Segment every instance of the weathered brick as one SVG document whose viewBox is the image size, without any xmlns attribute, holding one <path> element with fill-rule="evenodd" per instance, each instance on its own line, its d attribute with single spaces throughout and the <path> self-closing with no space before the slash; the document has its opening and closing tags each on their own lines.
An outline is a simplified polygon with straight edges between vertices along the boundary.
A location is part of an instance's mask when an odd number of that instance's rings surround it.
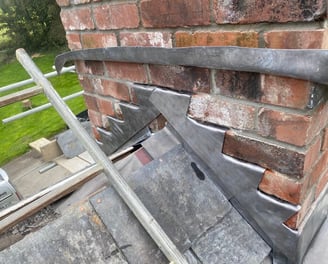
<svg viewBox="0 0 328 264">
<path fill-rule="evenodd" d="M 304 172 L 308 172 L 312 171 L 314 167 L 320 156 L 321 141 L 321 137 L 317 137 L 317 138 L 313 140 L 312 144 L 310 145 L 309 146 L 306 152 L 304 163 Z"/>
<path fill-rule="evenodd" d="M 310 176 L 311 178 L 309 183 L 311 186 L 317 184 L 319 180 L 323 173 L 324 172 L 328 169 L 328 151 L 325 151 L 325 152 L 321 154 L 321 156 L 317 159 L 312 171 L 311 170 Z"/>
<path fill-rule="evenodd" d="M 255 108 L 252 106 L 244 105 L 240 103 L 236 102 L 226 101 L 221 98 L 208 95 L 209 94 L 197 94 L 192 97 L 189 110 L 189 115 L 193 118 L 203 121 L 223 126 L 245 130 L 254 130 Z"/>
<path fill-rule="evenodd" d="M 235 23 L 245 24 L 263 22 L 287 22 L 291 21 L 295 22 L 300 21 L 314 21 L 321 17 L 325 17 L 326 7 L 326 0 L 318 0 L 300 1 L 296 0 L 286 1 L 274 1 L 270 0 L 254 1 L 215 0 L 213 4 L 216 23 L 221 24 L 237 24 Z"/>
<path fill-rule="evenodd" d="M 91 10 L 89 7 L 80 7 L 82 8 L 78 8 L 62 9 L 62 10 L 60 14 L 63 25 L 66 31 L 77 30 L 90 30 L 94 29 L 94 24 L 92 19 Z"/>
<path fill-rule="evenodd" d="M 95 92 L 94 91 L 93 83 L 91 79 L 81 75 L 78 76 L 81 86 L 83 87 L 84 91 L 91 93 Z"/>
<path fill-rule="evenodd" d="M 326 127 L 323 132 L 323 138 L 322 142 L 321 151 L 326 151 L 328 148 L 328 127 Z"/>
<path fill-rule="evenodd" d="M 327 126 L 328 122 L 328 102 L 326 101 L 324 101 L 315 108 L 313 113 L 312 114 L 312 128 L 310 131 L 310 135 L 313 137 L 319 134 Z"/>
<path fill-rule="evenodd" d="M 264 37 L 265 43 L 267 48 L 282 49 L 321 49 L 323 40 L 324 30 L 314 30 L 292 31 L 287 30 L 283 31 L 275 31 L 265 32 Z"/>
<path fill-rule="evenodd" d="M 97 112 L 99 111 L 97 103 L 97 101 L 96 97 L 90 94 L 88 94 L 84 93 L 84 98 L 86 105 L 89 110 L 92 110 Z"/>
<path fill-rule="evenodd" d="M 117 46 L 117 42 L 116 35 L 113 33 L 85 33 L 81 35 L 82 42 L 83 44 L 83 48 L 100 48 L 113 47 Z"/>
<path fill-rule="evenodd" d="M 210 25 L 210 0 L 169 0 L 165 1 L 159 0 L 142 0 L 140 4 L 141 16 L 142 22 L 144 27 L 179 27 L 201 25 Z"/>
<path fill-rule="evenodd" d="M 244 32 L 226 31 L 219 31 L 215 32 L 205 31 L 207 32 L 202 31 L 198 31 L 193 33 L 189 32 L 182 31 L 178 31 L 175 35 L 176 47 L 200 46 L 230 46 L 253 47 L 258 47 L 259 43 L 258 38 L 258 33 L 251 31 Z"/>
<path fill-rule="evenodd" d="M 261 102 L 269 104 L 287 107 L 292 108 L 302 109 L 306 109 L 310 101 L 311 92 L 314 85 L 310 82 L 291 78 L 274 76 L 270 75 L 262 75 L 262 79 L 261 92 L 262 94 L 261 98 Z"/>
<path fill-rule="evenodd" d="M 300 210 L 295 214 L 288 219 L 284 224 L 290 228 L 296 230 L 299 228 L 305 218 L 306 215 L 310 212 L 311 206 L 315 200 L 315 193 L 314 188 L 311 188 L 305 196 L 306 197 L 303 202 Z"/>
<path fill-rule="evenodd" d="M 118 4 L 105 3 L 102 5 L 94 7 L 94 17 L 97 28 L 103 30 L 115 29 L 132 28 L 137 28 L 139 25 L 139 20 L 138 9 L 135 4 L 126 3 Z"/>
<path fill-rule="evenodd" d="M 70 5 L 70 0 L 56 0 L 57 4 L 61 7 L 68 6 Z"/>
<path fill-rule="evenodd" d="M 117 82 L 110 80 L 105 79 L 101 79 L 101 80 L 95 88 L 97 93 L 101 95 L 114 97 L 115 98 L 123 101 L 130 102 L 130 99 L 129 88 L 125 83 Z"/>
<path fill-rule="evenodd" d="M 262 102 L 267 103 L 295 108 L 304 109 L 308 106 L 312 90 L 317 86 L 311 82 L 275 76 L 264 75 L 262 85 L 263 93 Z M 267 48 L 284 49 L 320 49 L 322 46 L 325 30 L 314 30 L 290 31 L 284 30 L 286 31 L 271 31 L 264 34 L 264 38 Z"/>
<path fill-rule="evenodd" d="M 263 139 L 259 138 L 252 138 L 244 134 L 231 131 L 228 131 L 225 136 L 223 148 L 223 153 L 242 160 L 257 164 L 265 168 L 285 174 L 293 178 L 299 179 L 304 176 L 304 171 L 305 153 L 286 146 L 282 146 L 278 144 L 274 144 Z"/>
<path fill-rule="evenodd" d="M 311 205 L 313 204 L 314 200 L 314 189 L 311 189 L 306 196 L 306 198 L 303 203 L 300 210 L 286 221 L 285 224 L 290 228 L 296 230 L 298 229 L 305 217 L 310 211 Z"/>
<path fill-rule="evenodd" d="M 104 67 L 103 62 L 99 61 L 76 61 L 76 69 L 79 74 L 87 74 L 102 75 L 100 76 L 104 75 L 105 71 Z"/>
<path fill-rule="evenodd" d="M 323 39 L 321 49 L 328 49 L 328 29 L 326 28 L 323 35 Z M 328 0 L 327 2 L 327 8 L 328 6 Z"/>
<path fill-rule="evenodd" d="M 324 173 L 323 173 L 321 178 L 320 178 L 316 187 L 315 198 L 318 198 L 323 190 L 324 190 L 327 185 L 328 181 L 328 167 Z"/>
<path fill-rule="evenodd" d="M 210 90 L 210 73 L 208 69 L 192 67 L 174 66 L 150 65 L 149 68 L 152 84 L 165 87 L 174 89 L 180 91 L 199 92 L 203 92 L 208 93 Z"/>
<path fill-rule="evenodd" d="M 262 179 L 259 186 L 260 190 L 270 195 L 277 197 L 282 200 L 287 201 L 294 204 L 300 204 L 301 193 L 302 189 L 302 182 L 290 178 L 286 175 L 281 174 L 277 172 L 269 170 L 266 170 Z"/>
<path fill-rule="evenodd" d="M 311 117 L 299 114 L 286 113 L 280 111 L 263 108 L 259 110 L 258 117 L 258 133 L 262 136 L 276 139 L 276 140 L 284 142 L 298 146 L 304 146 L 308 144 L 312 140 L 309 136 L 309 131 L 311 128 Z"/>
<path fill-rule="evenodd" d="M 129 81 L 139 83 L 148 83 L 147 73 L 146 66 L 141 64 L 130 63 L 110 62 L 105 62 L 105 66 L 107 70 L 108 74 L 108 76 L 114 79 L 126 80 Z"/>
<path fill-rule="evenodd" d="M 66 37 L 69 49 L 72 50 L 77 50 L 82 49 L 82 47 L 80 38 L 80 34 L 74 33 L 68 33 L 67 35 L 66 33 Z"/>
<path fill-rule="evenodd" d="M 215 77 L 215 84 L 214 93 L 232 97 L 240 99 L 247 99 L 253 101 L 258 101 L 261 97 L 261 81 L 260 74 L 256 73 L 239 72 L 233 71 L 217 70 Z"/>
<path fill-rule="evenodd" d="M 98 127 L 102 127 L 102 121 L 101 114 L 97 111 L 93 111 L 95 110 L 88 109 L 88 115 L 91 122 L 94 126 Z"/>
<path fill-rule="evenodd" d="M 121 32 L 120 35 L 120 42 L 122 46 L 149 46 L 160 47 L 171 48 L 172 46 L 172 38 L 171 33 L 167 32 Z"/>
<path fill-rule="evenodd" d="M 115 114 L 113 106 L 113 103 L 110 98 L 98 97 L 97 98 L 97 102 L 98 108 L 100 113 L 105 115 L 114 116 Z M 102 120 L 101 121 L 102 123 Z"/>
<path fill-rule="evenodd" d="M 93 124 L 92 126 L 92 130 L 94 138 L 98 141 L 101 141 L 101 136 L 97 128 L 97 126 L 96 128 Z"/>
</svg>

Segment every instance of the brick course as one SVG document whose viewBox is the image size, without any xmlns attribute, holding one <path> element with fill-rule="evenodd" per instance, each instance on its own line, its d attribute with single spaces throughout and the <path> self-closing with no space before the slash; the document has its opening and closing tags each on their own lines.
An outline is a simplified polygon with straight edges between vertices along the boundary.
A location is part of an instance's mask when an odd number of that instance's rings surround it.
<svg viewBox="0 0 328 264">
<path fill-rule="evenodd" d="M 202 68 L 174 66 L 150 65 L 149 69 L 151 81 L 151 84 L 165 87 L 170 88 L 181 91 L 198 92 L 209 92 L 210 90 L 209 76 L 210 76 L 209 70 Z"/>
<path fill-rule="evenodd" d="M 94 15 L 95 23 L 98 29 L 103 30 L 113 29 L 132 28 L 137 28 L 139 24 L 139 19 L 137 6 L 134 4 L 122 3 L 124 4 L 114 4 L 108 3 L 95 7 L 93 11 Z"/>
<path fill-rule="evenodd" d="M 210 25 L 210 0 L 169 0 L 165 1 L 159 0 L 142 0 L 140 4 L 141 16 L 143 26 L 148 28 L 157 27 L 179 27 L 201 25 Z"/>
<path fill-rule="evenodd" d="M 259 43 L 258 42 L 258 33 L 250 31 L 241 32 L 227 31 L 208 32 L 200 31 L 192 33 L 184 31 L 180 31 L 175 34 L 176 45 L 177 47 L 198 46 L 230 46 L 253 47 L 258 47 Z"/>
<path fill-rule="evenodd" d="M 130 82 L 154 85 L 193 94 L 188 115 L 201 122 L 208 122 L 228 128 L 223 149 L 224 153 L 239 159 L 263 166 L 266 170 L 260 188 L 263 192 L 294 204 L 301 204 L 302 210 L 286 222 L 290 227 L 296 228 L 300 225 L 311 205 L 320 194 L 328 182 L 328 102 L 324 95 L 328 88 L 308 81 L 265 74 L 177 66 L 150 65 L 114 62 L 76 61 L 76 66 L 80 81 L 86 93 L 84 97 L 88 106 L 95 136 L 100 141 L 102 129 L 108 129 L 107 115 L 124 119 L 119 103 L 121 101 L 137 104 L 134 92 L 130 86 Z M 123 46 L 183 47 L 198 46 L 236 46 L 258 48 L 291 49 L 328 49 L 328 30 L 323 28 L 323 21 L 326 16 L 327 1 L 321 0 L 297 1 L 287 1 L 175 0 L 105 1 L 99 0 L 57 0 L 58 5 L 62 7 L 61 17 L 66 33 L 68 44 L 71 50 L 102 47 Z"/>
<path fill-rule="evenodd" d="M 321 0 L 299 1 L 295 0 L 287 1 L 273 1 L 269 0 L 255 1 L 245 1 L 219 0 L 214 0 L 215 19 L 217 24 L 247 24 L 263 22 L 277 22 L 282 23 L 287 22 L 314 21 L 321 17 L 324 17 L 326 10 L 326 4 L 325 0 Z"/>
<path fill-rule="evenodd" d="M 120 39 L 121 45 L 126 46 L 145 46 L 162 47 L 171 48 L 172 46 L 172 38 L 171 33 L 165 32 L 130 32 L 132 33 L 122 32 L 124 33 L 120 33 Z"/>
<path fill-rule="evenodd" d="M 98 48 L 109 47 L 113 47 L 117 46 L 117 42 L 116 35 L 113 33 L 109 34 L 99 33 L 85 33 L 87 34 L 83 34 L 82 37 L 83 48 L 87 49 L 88 48 Z"/>
<path fill-rule="evenodd" d="M 85 7 L 80 7 L 82 8 L 74 9 L 63 9 L 61 12 L 61 19 L 64 27 L 66 31 L 79 30 L 91 30 L 95 28 L 92 18 L 91 10 L 89 8 Z"/>
</svg>

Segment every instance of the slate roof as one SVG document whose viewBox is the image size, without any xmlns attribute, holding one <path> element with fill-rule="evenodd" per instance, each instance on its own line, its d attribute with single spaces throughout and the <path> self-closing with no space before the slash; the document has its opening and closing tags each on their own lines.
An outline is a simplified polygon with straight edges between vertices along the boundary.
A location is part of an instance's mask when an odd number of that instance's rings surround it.
<svg viewBox="0 0 328 264">
<path fill-rule="evenodd" d="M 196 167 L 195 161 L 169 131 L 165 129 L 144 143 L 144 147 L 129 157 L 117 163 L 118 168 L 144 204 L 177 246 L 186 256 L 190 263 L 222 263 L 226 264 L 247 263 L 262 263 L 266 261 L 271 249 L 230 204 L 221 191 L 201 169 Z M 0 254 L 0 263 L 138 263 L 142 264 L 153 263 L 168 263 L 168 261 L 148 235 L 112 187 L 108 187 L 94 196 L 80 206 L 73 207 L 70 212 L 37 232 L 28 236 Z"/>
</svg>

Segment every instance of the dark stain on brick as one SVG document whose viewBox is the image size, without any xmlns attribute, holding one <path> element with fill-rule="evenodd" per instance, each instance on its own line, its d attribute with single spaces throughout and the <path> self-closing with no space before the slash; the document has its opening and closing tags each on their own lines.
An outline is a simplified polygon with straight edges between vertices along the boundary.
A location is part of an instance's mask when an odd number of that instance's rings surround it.
<svg viewBox="0 0 328 264">
<path fill-rule="evenodd" d="M 179 91 L 198 92 L 209 93 L 210 89 L 209 78 L 210 74 L 208 69 L 193 67 L 172 66 L 152 65 L 150 67 L 150 72 L 153 85 L 156 85 L 168 88 L 171 88 Z"/>
<path fill-rule="evenodd" d="M 216 85 L 222 95 L 230 96 L 236 98 L 240 98 L 254 100 L 256 101 L 260 99 L 262 95 L 260 80 L 260 74 L 256 73 L 237 72 L 231 71 L 226 71 L 222 70 L 217 72 L 216 79 Z"/>
<path fill-rule="evenodd" d="M 280 1 L 267 0 L 257 1 L 239 0 L 241 1 L 233 0 L 228 1 L 224 0 L 216 0 L 215 4 L 216 8 L 216 19 L 217 23 L 247 23 L 266 22 L 309 21 L 313 21 L 322 18 L 326 15 L 326 7 L 327 5 L 326 0 L 302 0 Z"/>
<path fill-rule="evenodd" d="M 236 158 L 242 160 L 257 164 L 265 168 L 279 172 L 287 175 L 293 178 L 301 179 L 304 175 L 303 169 L 305 157 L 302 153 L 276 145 L 272 145 L 268 142 L 249 138 L 232 133 L 234 132 L 230 132 L 226 133 L 222 152 L 225 154 Z"/>
</svg>

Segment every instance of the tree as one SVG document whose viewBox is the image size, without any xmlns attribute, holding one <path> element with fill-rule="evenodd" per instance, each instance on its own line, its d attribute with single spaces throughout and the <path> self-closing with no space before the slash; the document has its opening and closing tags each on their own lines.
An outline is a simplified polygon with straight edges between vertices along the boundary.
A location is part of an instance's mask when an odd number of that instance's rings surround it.
<svg viewBox="0 0 328 264">
<path fill-rule="evenodd" d="M 14 49 L 21 47 L 29 51 L 37 51 L 44 48 L 51 48 L 65 45 L 66 42 L 65 37 L 65 32 L 61 23 L 59 14 L 60 10 L 59 6 L 56 4 L 56 0 L 0 0 L 0 8 L 2 12 L 0 15 L 0 28 L 5 29 L 5 34 L 9 37 L 10 41 L 8 46 Z"/>
</svg>

